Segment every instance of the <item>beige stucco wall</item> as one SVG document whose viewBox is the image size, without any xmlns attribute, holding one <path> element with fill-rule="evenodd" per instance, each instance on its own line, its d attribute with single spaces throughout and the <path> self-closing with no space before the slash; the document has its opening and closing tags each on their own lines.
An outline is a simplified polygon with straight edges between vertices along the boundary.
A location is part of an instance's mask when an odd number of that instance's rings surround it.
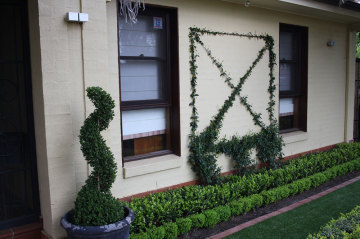
<svg viewBox="0 0 360 239">
<path fill-rule="evenodd" d="M 32 66 L 34 93 L 34 104 L 41 204 L 45 232 L 55 239 L 65 235 L 59 224 L 60 218 L 68 210 L 72 208 L 77 192 L 86 179 L 89 170 L 82 156 L 78 139 L 79 130 L 86 115 L 92 112 L 93 108 L 90 102 L 85 98 L 84 89 L 89 86 L 98 85 L 109 91 L 116 102 L 115 117 L 109 128 L 104 134 L 116 158 L 118 165 L 118 176 L 112 191 L 117 198 L 194 180 L 195 176 L 187 163 L 188 149 L 187 150 L 191 109 L 188 105 L 190 101 L 189 44 L 188 35 L 190 27 L 194 26 L 227 32 L 252 33 L 268 33 L 275 38 L 275 51 L 278 52 L 279 22 L 309 27 L 308 120 L 308 132 L 286 135 L 285 140 L 287 144 L 284 150 L 286 156 L 342 142 L 351 138 L 345 135 L 345 125 L 349 126 L 346 132 L 352 132 L 351 115 L 345 118 L 347 69 L 352 67 L 346 63 L 348 49 L 347 45 L 348 35 L 346 25 L 250 7 L 214 0 L 146 0 L 147 3 L 178 7 L 179 32 L 180 98 L 181 134 L 181 157 L 171 155 L 128 163 L 122 169 L 121 150 L 121 134 L 119 106 L 119 87 L 116 2 L 101 0 L 84 1 L 60 0 L 35 0 L 30 4 L 35 9 L 29 16 L 35 24 L 32 34 Z M 200 118 L 200 129 L 205 127 L 229 94 L 230 90 L 218 76 L 218 72 L 199 46 L 199 65 L 198 106 Z M 223 62 L 226 69 L 236 82 L 246 70 L 263 44 L 261 41 L 226 37 L 204 37 L 204 41 Z M 266 109 L 267 99 L 268 71 L 266 55 L 255 70 L 242 91 L 248 96 L 256 111 L 263 113 L 263 118 L 267 119 Z M 235 133 L 241 135 L 258 130 L 253 124 L 249 115 L 237 101 L 225 119 L 222 131 L 222 136 L 230 136 Z M 64 22 L 64 15 L 69 11 L 89 13 L 89 22 L 82 24 Z M 221 155 L 218 162 L 225 172 L 231 170 L 231 160 Z M 331 48 L 325 46 L 328 40 L 336 41 L 336 46 Z M 348 82 L 349 92 L 353 92 L 353 84 Z M 274 75 L 278 76 L 277 68 Z"/>
<path fill-rule="evenodd" d="M 216 1 L 147 1 L 155 4 L 178 7 L 179 31 L 181 126 L 182 155 L 178 168 L 119 180 L 120 184 L 114 186 L 114 192 L 119 195 L 129 195 L 143 191 L 151 190 L 191 180 L 195 177 L 187 163 L 187 149 L 191 109 L 188 105 L 190 101 L 190 78 L 188 61 L 189 57 L 188 49 L 189 45 L 188 35 L 189 27 L 196 26 L 220 31 L 245 33 L 249 32 L 267 33 L 273 36 L 275 40 L 275 51 L 278 52 L 278 41 L 279 23 L 286 23 L 309 27 L 308 120 L 308 133 L 292 133 L 284 135 L 286 146 L 284 150 L 285 155 L 290 155 L 338 143 L 344 141 L 344 130 L 345 104 L 347 31 L 346 25 L 255 8 L 245 8 L 244 6 Z M 218 76 L 218 71 L 206 55 L 203 49 L 199 46 L 198 92 L 199 96 L 197 102 L 200 120 L 199 126 L 200 130 L 204 128 L 223 103 L 231 91 Z M 220 37 L 204 36 L 204 43 L 209 46 L 213 54 L 223 61 L 224 67 L 236 81 L 243 75 L 264 43 L 257 40 L 239 39 L 232 37 Z M 263 119 L 268 122 L 266 113 L 268 77 L 268 59 L 264 57 L 244 86 L 243 92 L 253 104 L 255 111 L 263 113 Z M 222 136 L 230 136 L 235 133 L 243 135 L 249 132 L 260 130 L 253 124 L 250 116 L 237 100 L 234 106 L 226 116 L 221 132 Z M 224 156 L 220 156 L 218 162 L 224 171 L 230 171 L 232 162 Z M 108 19 L 116 18 L 115 2 L 107 3 Z M 148 164 L 145 160 L 137 163 L 125 163 L 125 170 L 133 164 L 139 168 L 141 164 Z M 116 36 L 116 28 L 109 27 L 108 37 Z M 325 46 L 328 40 L 336 41 L 336 46 L 332 48 Z M 115 52 L 117 47 L 116 43 L 108 46 L 111 52 Z M 117 72 L 110 77 L 110 81 L 117 81 L 118 76 Z M 274 74 L 278 77 L 278 68 Z M 117 87 L 113 94 L 117 92 Z"/>
</svg>

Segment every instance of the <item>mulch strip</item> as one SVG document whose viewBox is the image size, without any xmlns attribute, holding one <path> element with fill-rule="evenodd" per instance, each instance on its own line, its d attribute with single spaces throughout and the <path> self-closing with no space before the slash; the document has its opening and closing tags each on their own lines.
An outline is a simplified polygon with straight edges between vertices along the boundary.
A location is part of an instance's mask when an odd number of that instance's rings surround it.
<svg viewBox="0 0 360 239">
<path fill-rule="evenodd" d="M 205 228 L 195 229 L 179 237 L 183 239 L 198 238 L 196 239 L 206 238 L 210 237 L 225 231 L 232 228 L 236 227 L 242 224 L 271 213 L 275 216 L 277 213 L 272 213 L 281 209 L 288 206 L 296 203 L 303 200 L 327 190 L 359 176 L 360 175 L 360 171 L 356 171 L 346 175 L 342 176 L 325 183 L 316 188 L 313 188 L 298 195 L 287 198 L 277 202 L 247 213 L 239 216 L 232 217 L 228 221 L 217 224 L 214 228 L 207 229 Z"/>
</svg>

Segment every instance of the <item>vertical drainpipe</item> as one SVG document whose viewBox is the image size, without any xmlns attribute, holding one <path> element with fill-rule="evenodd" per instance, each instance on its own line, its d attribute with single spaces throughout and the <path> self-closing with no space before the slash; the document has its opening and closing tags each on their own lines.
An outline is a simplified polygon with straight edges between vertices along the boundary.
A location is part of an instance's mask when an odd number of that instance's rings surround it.
<svg viewBox="0 0 360 239">
<path fill-rule="evenodd" d="M 349 24 L 347 31 L 346 59 L 346 73 L 345 96 L 345 106 L 344 129 L 344 142 L 348 142 L 353 140 L 353 130 L 354 108 L 354 104 L 355 82 L 355 62 L 356 40 L 356 33 L 353 27 Z"/>
<path fill-rule="evenodd" d="M 82 24 L 80 24 L 81 30 L 81 55 L 82 65 L 81 63 L 82 68 L 82 72 L 83 90 L 83 94 L 84 110 L 84 114 L 83 116 L 85 121 L 87 113 L 86 112 L 86 93 L 85 74 L 85 65 L 84 46 L 84 25 Z M 80 6 L 80 13 L 84 12 L 83 11 L 83 1 L 81 0 L 79 0 Z M 88 163 L 87 165 L 87 176 L 91 175 L 90 174 L 90 167 Z"/>
</svg>

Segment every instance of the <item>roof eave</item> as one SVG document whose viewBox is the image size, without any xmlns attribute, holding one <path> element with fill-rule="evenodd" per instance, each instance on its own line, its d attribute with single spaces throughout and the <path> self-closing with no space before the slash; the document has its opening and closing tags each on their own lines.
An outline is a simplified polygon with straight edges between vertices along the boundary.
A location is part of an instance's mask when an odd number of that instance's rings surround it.
<svg viewBox="0 0 360 239">
<path fill-rule="evenodd" d="M 360 23 L 360 15 L 358 11 L 347 9 L 338 5 L 330 4 L 315 0 L 250 0 L 252 7 L 256 7 L 263 8 L 276 11 L 285 12 L 298 15 L 306 16 L 314 18 L 318 18 L 331 21 L 344 23 L 349 24 L 355 24 Z M 244 5 L 246 0 L 221 0 L 225 1 Z"/>
</svg>

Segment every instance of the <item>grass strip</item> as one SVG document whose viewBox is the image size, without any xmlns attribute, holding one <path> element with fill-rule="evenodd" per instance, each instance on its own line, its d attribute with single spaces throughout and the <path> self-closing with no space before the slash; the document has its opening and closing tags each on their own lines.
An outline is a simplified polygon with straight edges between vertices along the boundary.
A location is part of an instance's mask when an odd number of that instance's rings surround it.
<svg viewBox="0 0 360 239">
<path fill-rule="evenodd" d="M 265 239 L 284 238 L 289 239 L 293 238 L 295 239 L 306 238 L 311 233 L 316 233 L 320 228 L 323 225 L 332 219 L 340 216 L 340 213 L 345 213 L 349 211 L 359 204 L 360 200 L 360 181 L 359 181 L 352 184 L 324 196 L 307 204 L 301 206 L 295 209 L 279 215 L 259 223 L 251 227 L 247 228 L 226 238 L 229 239 L 235 239 L 239 238 L 244 239 L 248 238 L 255 239 Z"/>
</svg>

